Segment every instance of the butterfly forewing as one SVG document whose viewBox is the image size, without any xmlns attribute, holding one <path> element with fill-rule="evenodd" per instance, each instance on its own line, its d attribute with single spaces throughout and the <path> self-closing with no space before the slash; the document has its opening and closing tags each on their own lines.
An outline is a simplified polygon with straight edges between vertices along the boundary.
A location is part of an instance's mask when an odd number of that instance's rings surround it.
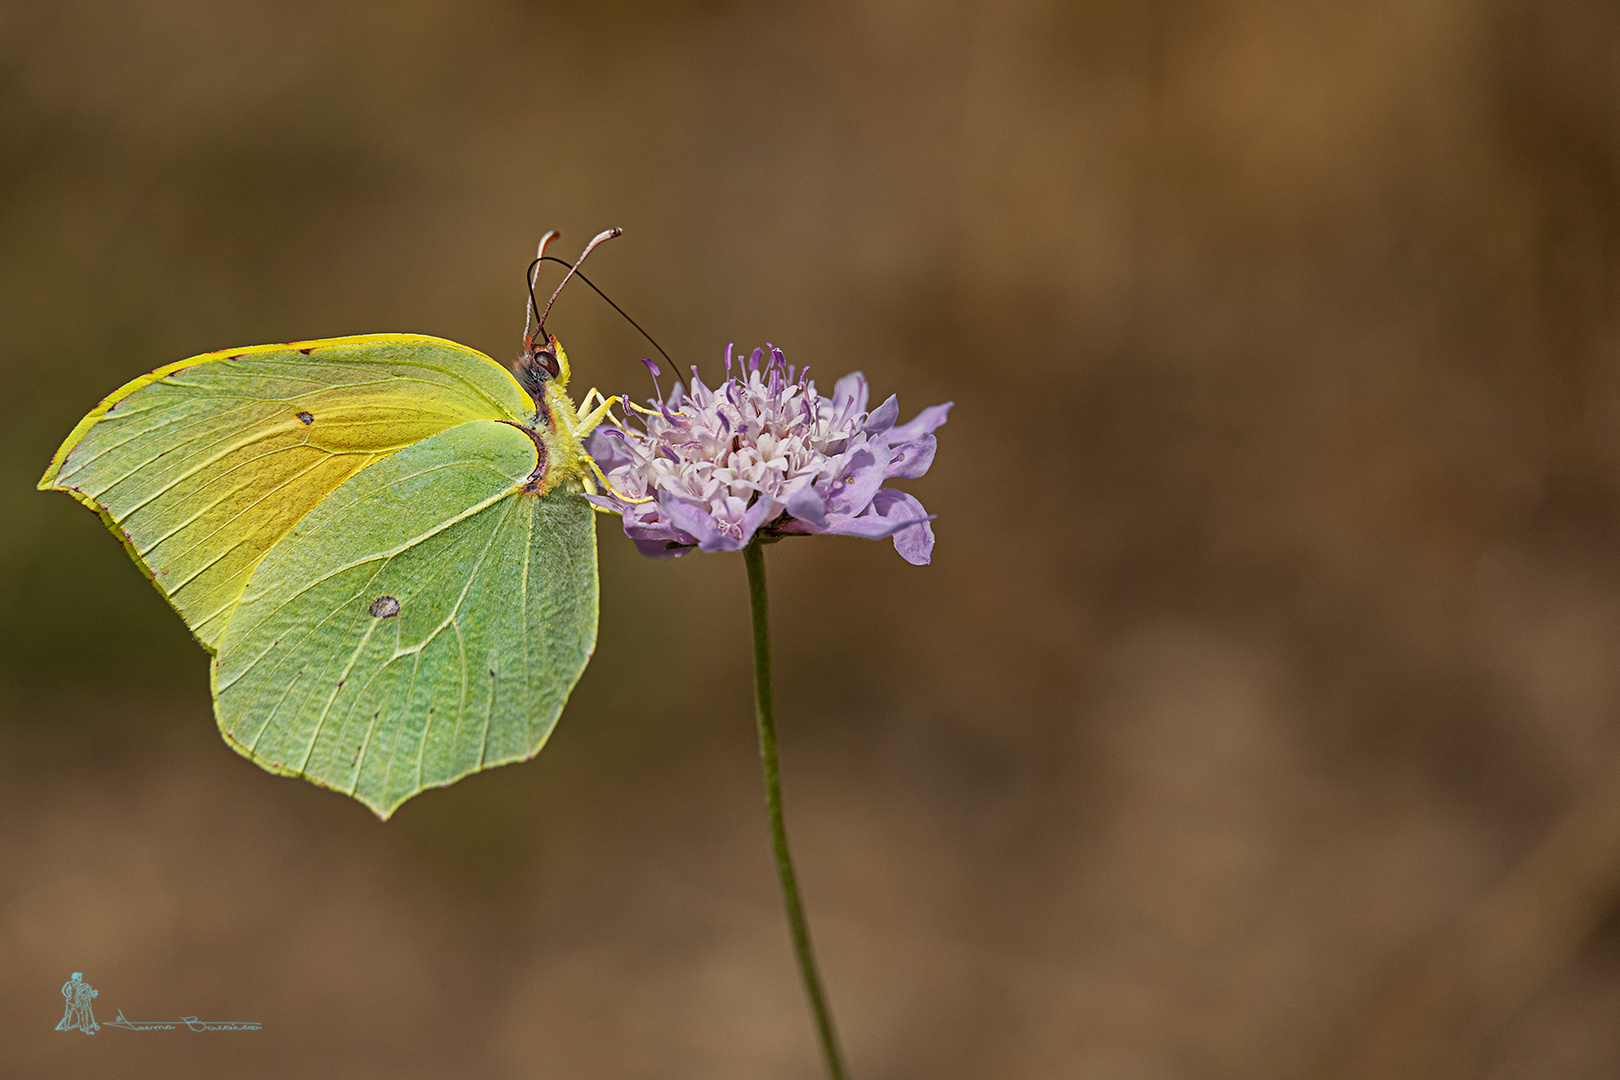
<svg viewBox="0 0 1620 1080">
<path fill-rule="evenodd" d="M 255 566 L 309 510 L 359 471 L 414 443 L 473 418 L 525 420 L 533 404 L 507 371 L 479 352 L 447 341 L 412 335 L 376 335 L 226 351 L 182 361 L 136 380 L 107 398 L 67 439 L 39 486 L 66 491 L 97 510 L 207 648 L 214 649 Z"/>
<path fill-rule="evenodd" d="M 297 774 L 356 797 L 383 816 L 420 791 L 489 766 L 531 757 L 542 746 L 593 649 L 598 615 L 593 512 L 581 497 L 562 491 L 539 497 L 523 490 L 538 460 L 532 438 L 507 423 L 476 421 L 453 427 L 373 464 L 338 487 L 285 536 L 255 570 L 218 645 L 213 677 L 219 727 L 234 747 L 273 771 Z"/>
</svg>

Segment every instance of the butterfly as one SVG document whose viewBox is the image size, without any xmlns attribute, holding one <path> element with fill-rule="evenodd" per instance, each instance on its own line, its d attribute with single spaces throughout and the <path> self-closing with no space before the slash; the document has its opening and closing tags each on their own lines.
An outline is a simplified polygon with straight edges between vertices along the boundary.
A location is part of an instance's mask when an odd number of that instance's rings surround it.
<svg viewBox="0 0 1620 1080">
<path fill-rule="evenodd" d="M 385 819 L 409 797 L 483 769 L 532 757 L 543 747 L 594 649 L 599 614 L 594 511 L 582 496 L 600 475 L 582 443 L 615 401 L 592 390 L 577 409 L 568 394 L 569 362 L 541 312 L 513 372 L 477 350 L 439 338 L 409 334 L 375 334 L 221 350 L 171 364 L 132 381 L 103 400 L 66 438 L 37 487 L 65 492 L 95 511 L 211 655 L 211 686 L 219 729 L 230 746 L 272 772 L 297 776 L 352 796 Z M 574 267 L 600 242 L 620 232 L 612 229 L 594 238 Z M 531 318 L 534 277 L 550 233 L 529 273 Z"/>
</svg>

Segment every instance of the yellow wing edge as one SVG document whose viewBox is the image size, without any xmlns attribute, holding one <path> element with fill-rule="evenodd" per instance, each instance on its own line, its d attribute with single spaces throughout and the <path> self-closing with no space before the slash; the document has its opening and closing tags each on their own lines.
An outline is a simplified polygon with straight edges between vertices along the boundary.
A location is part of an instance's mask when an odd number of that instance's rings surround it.
<svg viewBox="0 0 1620 1080">
<path fill-rule="evenodd" d="M 36 490 L 63 490 L 100 513 L 99 505 L 70 488 L 58 486 L 56 480 L 65 461 L 87 432 L 118 403 L 142 388 L 185 369 L 205 363 L 248 355 L 336 346 L 371 344 L 431 344 L 448 348 L 487 360 L 510 379 L 514 388 L 527 398 L 527 393 L 505 367 L 486 354 L 460 343 L 429 335 L 389 333 L 378 333 L 249 346 L 219 350 L 174 362 L 134 379 L 107 396 L 76 425 L 61 445 L 41 479 L 36 486 Z M 129 546 L 120 528 L 108 526 Z"/>
</svg>

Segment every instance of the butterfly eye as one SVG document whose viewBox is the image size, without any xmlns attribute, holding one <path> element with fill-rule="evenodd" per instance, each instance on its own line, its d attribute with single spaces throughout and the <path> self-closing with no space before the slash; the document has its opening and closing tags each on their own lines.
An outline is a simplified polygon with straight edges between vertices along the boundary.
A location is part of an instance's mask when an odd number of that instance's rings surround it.
<svg viewBox="0 0 1620 1080">
<path fill-rule="evenodd" d="M 560 369 L 554 345 L 549 344 L 533 350 L 531 354 L 531 363 L 545 374 L 547 378 L 555 378 L 559 375 Z"/>
<path fill-rule="evenodd" d="M 515 373 L 525 390 L 539 407 L 545 397 L 547 385 L 560 374 L 560 365 L 553 339 L 543 339 L 545 344 L 538 344 L 533 340 L 526 339 L 526 347 L 516 366 Z"/>
</svg>

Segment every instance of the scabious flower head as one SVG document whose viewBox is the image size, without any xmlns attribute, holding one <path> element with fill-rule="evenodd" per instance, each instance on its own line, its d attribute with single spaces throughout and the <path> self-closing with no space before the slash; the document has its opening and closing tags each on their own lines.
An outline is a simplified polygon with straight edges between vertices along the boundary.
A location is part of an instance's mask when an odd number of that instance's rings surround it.
<svg viewBox="0 0 1620 1080">
<path fill-rule="evenodd" d="M 819 533 L 893 539 L 897 551 L 911 564 L 928 564 L 934 542 L 929 516 L 913 495 L 882 486 L 887 479 L 921 477 L 930 466 L 937 446 L 932 432 L 945 421 L 951 402 L 928 408 L 902 426 L 894 395 L 869 412 L 867 383 L 859 371 L 839 379 L 830 398 L 821 396 L 807 374 L 786 364 L 778 348 L 757 349 L 733 371 L 732 348 L 727 346 L 725 378 L 717 389 L 706 388 L 694 367 L 689 391 L 677 382 L 666 400 L 650 399 L 650 408 L 633 407 L 640 423 L 598 427 L 586 445 L 611 484 L 610 490 L 589 497 L 595 505 L 621 513 L 626 533 L 646 556 L 673 557 L 695 548 L 705 551 L 741 550 L 755 538 Z"/>
</svg>

